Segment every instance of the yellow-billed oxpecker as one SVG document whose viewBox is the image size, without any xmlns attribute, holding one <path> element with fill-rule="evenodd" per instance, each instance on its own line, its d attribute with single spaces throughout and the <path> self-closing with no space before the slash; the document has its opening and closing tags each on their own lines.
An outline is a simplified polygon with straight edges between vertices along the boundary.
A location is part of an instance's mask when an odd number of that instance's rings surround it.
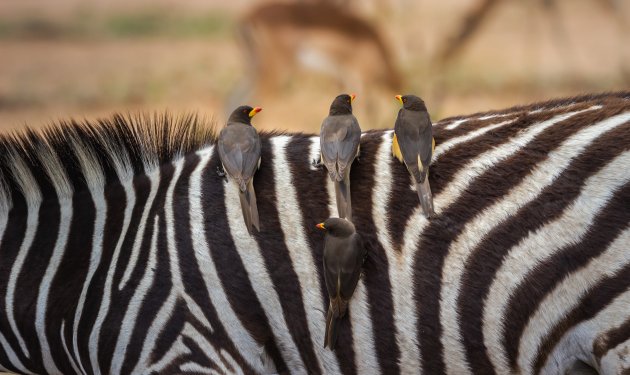
<svg viewBox="0 0 630 375">
<path fill-rule="evenodd" d="M 325 230 L 325 241 L 323 258 L 324 276 L 330 301 L 327 314 L 324 346 L 333 350 L 337 340 L 340 322 L 347 312 L 348 304 L 356 288 L 367 253 L 360 235 L 355 231 L 355 227 L 350 221 L 340 218 L 329 218 L 325 222 L 317 224 L 317 228 Z"/>
<path fill-rule="evenodd" d="M 337 206 L 339 217 L 352 220 L 352 215 L 350 185 L 350 172 L 353 161 L 358 156 L 361 134 L 361 129 L 357 120 L 352 113 L 352 105 L 355 95 L 342 94 L 336 97 L 330 107 L 329 114 L 322 123 L 320 134 L 321 160 L 328 170 L 330 178 L 334 182 Z"/>
<path fill-rule="evenodd" d="M 392 148 L 392 153 L 400 162 L 404 163 L 415 181 L 417 191 L 425 216 L 429 218 L 434 215 L 433 199 L 429 183 L 428 175 L 435 144 L 432 132 L 432 124 L 424 102 L 421 98 L 414 95 L 397 95 L 396 99 L 404 106 L 399 110 L 395 124 Z"/>
<path fill-rule="evenodd" d="M 260 166 L 261 160 L 261 143 L 258 133 L 251 123 L 251 119 L 263 109 L 259 107 L 241 106 L 233 111 L 228 120 L 225 128 L 220 132 L 218 142 L 218 150 L 224 171 L 237 185 L 239 189 L 239 196 L 244 220 L 249 233 L 252 234 L 252 224 L 260 232 L 260 227 L 255 193 L 253 185 L 253 178 L 255 173 Z"/>
</svg>

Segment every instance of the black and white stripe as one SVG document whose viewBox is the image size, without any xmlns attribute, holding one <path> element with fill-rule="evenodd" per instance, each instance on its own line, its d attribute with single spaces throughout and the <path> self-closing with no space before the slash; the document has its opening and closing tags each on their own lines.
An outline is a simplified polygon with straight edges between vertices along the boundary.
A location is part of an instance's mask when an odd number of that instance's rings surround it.
<svg viewBox="0 0 630 375">
<path fill-rule="evenodd" d="M 324 171 L 310 165 L 319 154 L 319 138 L 300 134 L 262 134 L 262 164 L 255 180 L 262 231 L 250 237 L 242 221 L 237 189 L 216 174 L 219 161 L 213 132 L 195 118 L 114 118 L 95 124 L 65 124 L 39 135 L 10 136 L 0 140 L 0 369 L 26 373 L 358 373 L 474 374 L 479 373 L 562 373 L 580 363 L 607 375 L 629 371 L 630 327 L 630 92 L 573 98 L 444 120 L 435 124 L 436 152 L 430 176 L 437 216 L 430 221 L 423 216 L 407 171 L 391 155 L 391 131 L 370 131 L 362 135 L 360 160 L 352 169 L 351 182 L 356 226 L 366 240 L 369 255 L 335 352 L 322 348 L 327 301 L 321 268 L 323 242 L 314 225 L 335 213 L 334 190 Z"/>
</svg>

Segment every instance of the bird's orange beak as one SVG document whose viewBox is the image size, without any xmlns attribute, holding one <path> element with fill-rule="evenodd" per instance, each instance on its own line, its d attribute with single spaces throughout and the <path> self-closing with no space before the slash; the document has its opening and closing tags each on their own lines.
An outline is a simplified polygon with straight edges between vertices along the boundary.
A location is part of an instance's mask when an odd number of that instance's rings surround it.
<svg viewBox="0 0 630 375">
<path fill-rule="evenodd" d="M 351 103 L 355 100 L 356 96 L 356 94 L 352 94 L 350 95 L 351 101 Z"/>
<path fill-rule="evenodd" d="M 403 104 L 402 97 L 402 95 L 396 95 L 395 98 L 402 104 Z"/>
<path fill-rule="evenodd" d="M 262 108 L 260 107 L 256 107 L 249 112 L 249 117 L 252 118 L 257 114 L 257 113 L 262 111 Z"/>
<path fill-rule="evenodd" d="M 325 230 L 326 229 L 323 222 L 318 224 L 317 223 L 316 227 L 321 230 Z"/>
</svg>

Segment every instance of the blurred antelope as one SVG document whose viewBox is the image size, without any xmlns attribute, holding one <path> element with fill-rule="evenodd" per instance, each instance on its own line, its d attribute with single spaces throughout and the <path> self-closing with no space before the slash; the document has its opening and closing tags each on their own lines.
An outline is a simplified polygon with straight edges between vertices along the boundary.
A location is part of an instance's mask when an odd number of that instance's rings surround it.
<svg viewBox="0 0 630 375">
<path fill-rule="evenodd" d="M 298 73 L 311 72 L 331 78 L 341 91 L 346 91 L 371 93 L 385 90 L 392 93 L 397 92 L 400 87 L 400 75 L 395 65 L 393 57 L 376 27 L 357 15 L 351 13 L 348 8 L 328 2 L 301 2 L 299 3 L 269 3 L 256 6 L 241 19 L 238 30 L 246 56 L 248 67 L 248 76 L 240 86 L 237 94 L 240 101 L 249 94 L 268 97 L 274 95 L 287 85 Z M 361 95 L 368 101 L 369 97 Z"/>
</svg>

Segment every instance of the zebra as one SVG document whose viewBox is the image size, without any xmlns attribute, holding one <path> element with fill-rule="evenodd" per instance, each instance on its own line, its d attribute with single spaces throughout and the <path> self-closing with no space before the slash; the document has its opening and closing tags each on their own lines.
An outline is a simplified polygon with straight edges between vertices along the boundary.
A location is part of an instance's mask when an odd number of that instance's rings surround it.
<svg viewBox="0 0 630 375">
<path fill-rule="evenodd" d="M 323 238 L 314 225 L 335 213 L 334 188 L 324 172 L 310 163 L 319 156 L 319 138 L 308 134 L 262 133 L 262 162 L 255 184 L 264 230 L 250 237 L 241 219 L 237 189 L 217 175 L 218 159 L 215 133 L 209 122 L 197 117 L 115 115 L 96 122 L 63 122 L 41 132 L 4 135 L 0 143 L 0 370 L 22 373 L 194 373 L 211 374 L 290 373 L 555 374 L 576 372 L 612 374 L 628 373 L 630 364 L 630 91 L 582 96 L 445 119 L 433 124 L 436 146 L 431 177 L 437 215 L 429 221 L 423 216 L 408 172 L 391 155 L 392 130 L 371 130 L 361 136 L 362 157 L 351 172 L 353 194 L 357 199 L 355 225 L 365 240 L 368 256 L 335 352 L 323 348 L 326 299 L 322 271 Z"/>
</svg>

